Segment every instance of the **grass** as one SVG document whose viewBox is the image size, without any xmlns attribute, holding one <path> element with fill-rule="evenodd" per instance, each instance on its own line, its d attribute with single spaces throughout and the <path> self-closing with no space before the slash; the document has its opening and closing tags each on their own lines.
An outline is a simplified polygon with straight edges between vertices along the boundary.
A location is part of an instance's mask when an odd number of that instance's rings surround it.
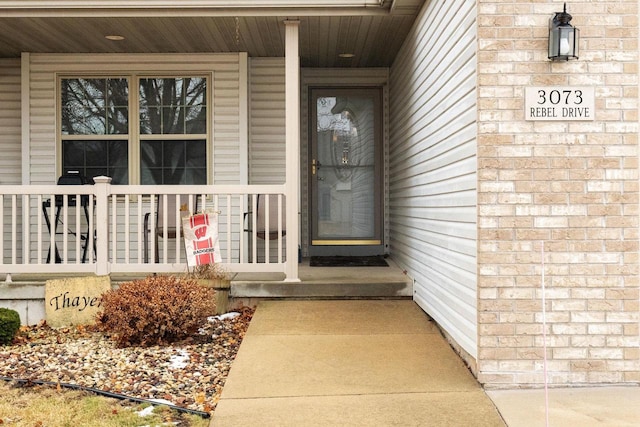
<svg viewBox="0 0 640 427">
<path fill-rule="evenodd" d="M 76 427 L 83 426 L 112 427 L 127 426 L 134 427 L 154 425 L 171 425 L 201 427 L 209 426 L 210 420 L 195 415 L 180 413 L 165 407 L 156 407 L 150 415 L 142 417 L 135 411 L 141 411 L 147 405 L 135 404 L 115 399 L 98 396 L 86 392 L 66 390 L 43 386 L 31 387 L 14 387 L 10 384 L 0 381 L 0 426 L 33 427 Z"/>
</svg>

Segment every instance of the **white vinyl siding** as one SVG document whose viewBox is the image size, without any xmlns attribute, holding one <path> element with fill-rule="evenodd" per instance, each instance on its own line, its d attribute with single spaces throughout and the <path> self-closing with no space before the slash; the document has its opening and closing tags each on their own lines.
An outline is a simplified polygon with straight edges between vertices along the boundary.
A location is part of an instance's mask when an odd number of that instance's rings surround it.
<svg viewBox="0 0 640 427">
<path fill-rule="evenodd" d="M 285 130 L 285 58 L 249 58 L 249 163 L 248 172 L 250 184 L 284 184 L 286 171 L 285 153 L 286 149 Z M 269 241 L 271 262 L 277 262 L 278 243 L 275 239 Z M 258 251 L 261 252 L 265 242 L 259 239 L 257 243 Z M 264 262 L 260 256 L 257 261 Z"/>
<path fill-rule="evenodd" d="M 476 139 L 477 135 L 476 76 L 476 3 L 464 0 L 445 1 L 437 0 L 426 4 L 392 67 L 390 77 L 390 202 L 391 254 L 414 279 L 414 299 L 472 357 L 477 358 L 477 182 Z"/>
<path fill-rule="evenodd" d="M 0 185 L 16 185 L 21 184 L 21 66 L 20 59 L 0 59 L 0 145 L 2 152 L 0 159 Z M 11 233 L 4 233 L 3 252 L 0 256 L 10 256 Z M 4 230 L 10 229 L 9 217 L 11 210 L 7 200 L 4 204 Z M 22 248 L 22 236 L 19 229 L 17 249 L 21 254 Z"/>
<path fill-rule="evenodd" d="M 285 75 L 284 58 L 256 58 L 250 60 L 250 94 L 249 121 L 250 127 L 249 150 L 249 184 L 280 184 L 285 182 Z"/>
<path fill-rule="evenodd" d="M 0 59 L 0 104 L 2 107 L 0 110 L 0 145 L 2 149 L 2 156 L 0 156 L 0 184 L 4 185 L 13 184 L 21 184 L 21 66 L 20 59 Z"/>
<path fill-rule="evenodd" d="M 30 181 L 34 184 L 54 183 L 58 174 L 56 166 L 59 162 L 59 153 L 56 147 L 56 79 L 58 75 L 78 75 L 82 74 L 111 75 L 138 73 L 148 75 L 175 75 L 189 73 L 209 73 L 213 75 L 211 84 L 213 107 L 210 112 L 212 123 L 211 141 L 209 141 L 209 161 L 210 165 L 209 182 L 216 184 L 236 184 L 240 182 L 240 131 L 247 128 L 240 125 L 240 104 L 239 93 L 240 87 L 239 56 L 235 54 L 207 54 L 173 55 L 156 54 L 134 55 L 104 54 L 100 55 L 74 54 L 30 54 L 30 87 L 31 91 L 30 126 L 31 136 L 30 159 Z"/>
</svg>

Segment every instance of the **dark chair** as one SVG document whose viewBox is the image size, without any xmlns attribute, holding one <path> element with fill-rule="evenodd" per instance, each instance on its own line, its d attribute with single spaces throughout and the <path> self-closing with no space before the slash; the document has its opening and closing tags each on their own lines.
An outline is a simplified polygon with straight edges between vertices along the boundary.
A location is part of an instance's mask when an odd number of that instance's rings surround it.
<svg viewBox="0 0 640 427">
<path fill-rule="evenodd" d="M 279 236 L 278 211 L 278 195 L 273 194 L 268 196 L 262 195 L 258 195 L 257 200 L 257 207 L 256 230 L 257 237 L 263 240 L 276 240 Z M 286 235 L 286 219 L 284 201 L 282 204 L 282 236 Z M 268 223 L 266 222 L 267 212 L 266 201 L 268 197 L 269 203 L 268 211 L 269 215 Z"/>
<path fill-rule="evenodd" d="M 76 207 L 77 201 L 77 195 L 55 195 L 54 201 L 56 207 L 53 225 L 55 234 L 60 234 L 57 230 L 60 219 L 61 210 L 64 205 L 64 198 L 67 197 L 67 207 Z M 89 200 L 89 195 L 80 195 L 80 204 L 83 208 L 85 216 L 87 231 L 80 233 L 80 238 L 83 243 L 82 247 L 83 251 L 82 256 L 82 263 L 86 262 L 89 236 L 88 225 L 89 227 L 89 214 L 88 210 Z M 88 179 L 77 171 L 69 171 L 59 177 L 57 181 L 57 185 L 86 185 L 91 183 Z M 51 233 L 51 223 L 49 217 L 48 210 L 51 206 L 51 199 L 43 201 L 42 207 L 47 227 Z M 60 263 L 61 259 L 57 247 L 54 247 L 55 259 L 55 263 Z M 47 255 L 47 263 L 50 262 L 51 254 L 51 247 Z M 74 237 L 76 233 L 70 230 L 65 231 Z M 96 249 L 96 244 L 94 239 L 94 252 Z"/>
<path fill-rule="evenodd" d="M 272 240 L 276 240 L 281 236 L 286 236 L 286 225 L 285 202 L 284 196 L 282 199 L 282 224 L 279 231 L 278 216 L 278 195 L 275 194 L 269 195 L 258 194 L 255 206 L 250 201 L 249 211 L 244 213 L 245 225 L 244 231 L 248 233 L 249 239 L 249 251 L 250 257 L 253 252 L 252 248 L 253 242 L 253 220 L 254 208 L 256 213 L 255 230 L 255 235 L 261 240 L 267 242 Z M 267 199 L 269 200 L 268 213 L 269 213 L 268 224 L 266 219 L 267 208 Z"/>
<path fill-rule="evenodd" d="M 155 196 L 154 204 L 155 208 L 155 230 L 150 230 L 150 220 L 151 212 L 146 213 L 144 217 L 143 231 L 144 237 L 144 262 L 149 263 L 149 253 L 150 235 L 153 234 L 155 245 L 154 262 L 159 263 L 159 238 L 164 236 L 164 227 L 163 196 Z M 180 231 L 176 230 L 176 218 L 179 214 L 181 207 L 187 205 L 188 207 L 188 195 L 179 195 L 180 205 L 176 207 L 176 199 L 175 195 L 167 195 L 167 235 L 168 239 L 175 239 L 182 236 L 181 225 L 179 223 Z M 198 207 L 198 197 L 195 195 L 194 200 L 193 212 L 196 212 Z"/>
</svg>

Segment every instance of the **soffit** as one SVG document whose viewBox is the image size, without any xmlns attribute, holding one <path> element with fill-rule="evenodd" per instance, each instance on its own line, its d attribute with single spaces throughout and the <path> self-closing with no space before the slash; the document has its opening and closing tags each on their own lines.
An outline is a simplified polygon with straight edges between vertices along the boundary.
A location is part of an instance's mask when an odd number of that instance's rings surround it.
<svg viewBox="0 0 640 427">
<path fill-rule="evenodd" d="M 22 52 L 45 53 L 175 53 L 248 52 L 250 57 L 284 57 L 284 20 L 292 18 L 300 20 L 300 60 L 303 67 L 383 67 L 390 66 L 415 19 L 424 0 L 408 0 L 384 1 L 380 6 L 372 7 L 373 0 L 360 0 L 370 5 L 361 8 L 328 6 L 317 8 L 274 10 L 263 5 L 278 2 L 267 0 L 259 3 L 265 7 L 237 9 L 208 9 L 206 14 L 187 8 L 173 10 L 157 8 L 138 15 L 138 10 L 112 9 L 93 10 L 91 14 L 78 8 L 44 10 L 35 8 L 26 10 L 10 9 L 6 7 L 7 3 L 27 3 L 5 1 L 0 9 L 0 57 L 18 57 Z M 121 41 L 108 41 L 104 36 L 118 33 L 126 38 Z M 354 58 L 340 58 L 338 53 L 354 53 Z M 73 0 L 65 2 L 32 2 L 28 3 L 72 3 L 78 6 L 79 2 Z M 326 3 L 349 3 L 327 0 Z M 192 0 L 185 3 L 205 3 Z"/>
</svg>

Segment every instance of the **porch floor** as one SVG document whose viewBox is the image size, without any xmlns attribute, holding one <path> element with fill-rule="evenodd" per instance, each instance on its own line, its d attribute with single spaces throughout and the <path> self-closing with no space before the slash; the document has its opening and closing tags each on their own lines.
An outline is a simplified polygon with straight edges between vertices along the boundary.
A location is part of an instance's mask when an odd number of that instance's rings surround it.
<svg viewBox="0 0 640 427">
<path fill-rule="evenodd" d="M 284 282 L 284 275 L 277 273 L 240 273 L 232 280 L 231 293 L 232 298 L 329 298 L 333 299 L 346 298 L 412 298 L 413 290 L 412 281 L 392 259 L 387 258 L 388 267 L 311 267 L 308 259 L 303 259 L 299 266 L 299 274 L 300 282 Z"/>
</svg>

